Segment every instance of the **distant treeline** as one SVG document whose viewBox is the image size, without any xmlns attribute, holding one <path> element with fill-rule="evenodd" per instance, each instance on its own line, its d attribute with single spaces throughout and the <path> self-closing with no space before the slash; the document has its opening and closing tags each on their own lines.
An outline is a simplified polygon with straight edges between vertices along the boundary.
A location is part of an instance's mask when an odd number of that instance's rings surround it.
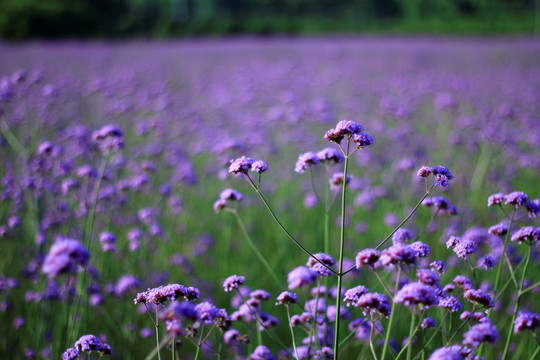
<svg viewBox="0 0 540 360">
<path fill-rule="evenodd" d="M 442 33 L 486 34 L 497 33 L 532 33 L 537 31 L 540 20 L 540 0 L 0 0 L 0 37 L 7 39 L 74 37 L 186 36 L 193 35 L 331 33 L 367 32 Z"/>
</svg>

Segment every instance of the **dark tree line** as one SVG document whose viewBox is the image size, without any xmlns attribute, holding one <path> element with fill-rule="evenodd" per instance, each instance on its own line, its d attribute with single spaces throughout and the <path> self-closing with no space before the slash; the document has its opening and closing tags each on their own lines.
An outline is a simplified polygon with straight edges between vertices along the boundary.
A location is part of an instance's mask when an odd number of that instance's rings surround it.
<svg viewBox="0 0 540 360">
<path fill-rule="evenodd" d="M 535 15 L 540 7 L 540 0 L 299 0 L 0 0 L 0 36 L 9 39 L 17 39 L 35 37 L 117 37 L 140 36 L 169 36 L 203 34 L 268 33 L 285 33 L 326 32 L 334 30 L 340 32 L 381 30 L 387 23 L 404 24 L 413 29 L 426 20 L 438 24 L 442 32 L 452 31 L 452 25 L 461 20 L 474 24 L 485 24 L 487 32 L 499 22 L 511 17 L 519 23 L 521 17 L 530 23 L 530 31 L 534 31 Z"/>
</svg>

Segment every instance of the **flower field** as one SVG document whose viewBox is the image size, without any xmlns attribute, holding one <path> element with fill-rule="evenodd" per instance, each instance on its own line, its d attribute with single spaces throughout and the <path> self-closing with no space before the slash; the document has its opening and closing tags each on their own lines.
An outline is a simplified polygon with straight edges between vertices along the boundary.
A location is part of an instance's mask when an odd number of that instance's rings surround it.
<svg viewBox="0 0 540 360">
<path fill-rule="evenodd" d="M 435 360 L 540 358 L 539 328 L 540 252 L 540 42 L 529 38 L 481 39 L 335 37 L 331 38 L 195 40 L 176 42 L 0 43 L 0 331 L 0 359 L 374 359 Z"/>
</svg>

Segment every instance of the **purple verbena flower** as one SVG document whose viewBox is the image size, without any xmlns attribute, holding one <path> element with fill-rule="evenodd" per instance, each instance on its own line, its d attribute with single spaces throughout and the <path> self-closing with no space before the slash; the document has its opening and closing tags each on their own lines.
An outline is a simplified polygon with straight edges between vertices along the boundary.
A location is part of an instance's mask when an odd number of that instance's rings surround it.
<svg viewBox="0 0 540 360">
<path fill-rule="evenodd" d="M 460 258 L 466 259 L 468 254 L 473 254 L 476 252 L 477 248 L 476 242 L 469 239 L 462 239 L 453 249 L 457 256 Z"/>
<path fill-rule="evenodd" d="M 392 240 L 393 244 L 400 243 L 405 243 L 414 238 L 413 233 L 409 230 L 405 228 L 399 228 L 392 236 Z"/>
<path fill-rule="evenodd" d="M 394 302 L 403 304 L 407 306 L 422 305 L 428 307 L 432 305 L 436 305 L 438 302 L 438 297 L 436 292 L 432 287 L 419 282 L 412 282 L 414 283 L 409 283 L 404 286 L 399 290 L 394 298 Z"/>
<path fill-rule="evenodd" d="M 524 206 L 529 202 L 529 198 L 528 197 L 525 193 L 517 191 L 516 191 L 506 195 L 505 200 L 505 205 L 513 205 L 516 209 L 520 206 Z"/>
<path fill-rule="evenodd" d="M 495 264 L 495 259 L 491 256 L 485 256 L 480 259 L 479 260 L 480 266 L 485 270 L 490 270 L 494 268 Z"/>
<path fill-rule="evenodd" d="M 73 348 L 68 348 L 62 355 L 62 360 L 73 360 L 78 358 L 79 356 L 79 352 L 77 349 Z"/>
<path fill-rule="evenodd" d="M 439 299 L 439 301 L 438 306 L 450 309 L 451 312 L 457 312 L 463 308 L 463 306 L 459 300 L 456 297 L 452 296 L 446 296 L 444 297 Z"/>
<path fill-rule="evenodd" d="M 256 347 L 254 351 L 249 357 L 252 360 L 277 360 L 277 359 L 266 346 L 262 345 L 260 345 Z"/>
<path fill-rule="evenodd" d="M 344 156 L 337 150 L 333 148 L 326 148 L 316 153 L 321 163 L 342 163 L 344 160 Z"/>
<path fill-rule="evenodd" d="M 303 173 L 311 166 L 317 165 L 320 161 L 318 156 L 315 153 L 311 152 L 307 152 L 300 155 L 299 156 L 298 160 L 295 166 L 295 172 L 299 173 Z"/>
<path fill-rule="evenodd" d="M 287 291 L 283 291 L 277 298 L 277 303 L 276 301 L 275 305 L 281 305 L 285 304 L 285 305 L 297 303 L 298 302 L 298 298 L 296 294 Z"/>
<path fill-rule="evenodd" d="M 387 318 L 391 314 L 391 309 L 390 302 L 387 297 L 382 294 L 378 293 L 366 293 L 360 297 L 354 306 L 363 309 L 364 313 L 367 314 L 372 312 L 377 311 Z"/>
<path fill-rule="evenodd" d="M 411 247 L 415 252 L 416 257 L 420 258 L 427 257 L 431 252 L 431 251 L 430 247 L 426 244 L 420 241 L 417 241 L 410 244 Z"/>
<path fill-rule="evenodd" d="M 370 135 L 366 133 L 358 133 L 352 135 L 352 139 L 356 144 L 358 148 L 363 148 L 372 145 L 374 142 L 374 138 Z"/>
<path fill-rule="evenodd" d="M 461 350 L 462 346 L 456 345 L 454 345 L 450 347 L 443 347 L 436 350 L 432 353 L 428 360 L 463 360 L 464 356 L 462 355 Z"/>
<path fill-rule="evenodd" d="M 195 306 L 195 310 L 197 314 L 197 318 L 201 323 L 206 324 L 211 324 L 214 322 L 214 318 L 218 315 L 219 309 L 214 305 L 208 302 L 203 302 Z"/>
<path fill-rule="evenodd" d="M 269 170 L 268 166 L 267 165 L 264 161 L 260 160 L 254 161 L 251 167 L 251 171 L 255 172 L 260 174 Z"/>
<path fill-rule="evenodd" d="M 342 189 L 343 183 L 343 174 L 341 173 L 334 173 L 330 179 L 329 180 L 330 188 L 334 190 L 338 190 Z M 347 175 L 347 184 L 349 184 L 352 178 L 350 175 Z"/>
<path fill-rule="evenodd" d="M 368 293 L 368 289 L 361 285 L 359 285 L 346 291 L 344 296 L 344 300 L 348 306 L 353 305 L 354 307 L 362 295 L 364 295 Z"/>
<path fill-rule="evenodd" d="M 505 201 L 506 197 L 506 195 L 502 193 L 495 193 L 497 194 L 493 194 L 488 197 L 487 206 L 490 207 L 494 205 L 500 205 Z"/>
<path fill-rule="evenodd" d="M 432 168 L 427 166 L 423 166 L 418 170 L 416 175 L 419 177 L 428 178 L 432 171 Z"/>
<path fill-rule="evenodd" d="M 517 231 L 511 236 L 511 241 L 516 241 L 521 244 L 522 242 L 526 242 L 535 243 L 540 241 L 540 228 L 536 228 L 532 226 L 526 226 L 521 228 Z"/>
<path fill-rule="evenodd" d="M 317 277 L 317 272 L 308 268 L 304 266 L 299 266 L 289 272 L 287 277 L 288 287 L 291 290 L 304 286 L 309 285 L 315 281 Z"/>
<path fill-rule="evenodd" d="M 340 143 L 345 136 L 350 136 L 361 133 L 364 130 L 361 124 L 355 122 L 353 121 L 343 120 L 339 121 L 335 128 L 328 130 L 324 136 L 325 139 L 332 142 Z"/>
<path fill-rule="evenodd" d="M 540 328 L 540 317 L 537 313 L 531 312 L 519 312 L 514 322 L 514 334 L 522 331 L 529 330 L 534 331 Z"/>
<path fill-rule="evenodd" d="M 442 260 L 436 260 L 431 263 L 430 262 L 430 266 L 437 274 L 441 275 L 445 273 L 448 269 L 448 265 Z"/>
<path fill-rule="evenodd" d="M 78 268 L 84 266 L 88 261 L 90 257 L 90 254 L 84 246 L 77 240 L 65 238 L 62 238 L 52 245 L 44 261 L 42 269 L 43 273 L 47 275 L 50 278 L 55 278 L 59 275 L 65 273 L 73 274 L 77 272 Z"/>
<path fill-rule="evenodd" d="M 503 236 L 507 234 L 509 229 L 509 223 L 507 222 L 502 222 L 490 227 L 488 230 L 489 233 L 493 235 L 499 236 Z"/>
<path fill-rule="evenodd" d="M 319 360 L 329 360 L 334 358 L 334 353 L 332 349 L 332 348 L 325 346 L 320 349 L 317 350 L 315 355 L 314 359 Z"/>
<path fill-rule="evenodd" d="M 100 244 L 101 242 L 102 250 L 105 252 L 114 252 L 116 251 L 116 247 L 115 245 L 116 241 L 116 237 L 113 233 L 105 231 L 100 234 L 99 238 Z"/>
<path fill-rule="evenodd" d="M 489 342 L 493 344 L 497 341 L 499 335 L 497 330 L 495 326 L 490 323 L 480 323 L 472 326 L 464 335 L 463 344 L 468 345 L 474 348 L 478 347 L 483 342 Z"/>
<path fill-rule="evenodd" d="M 245 276 L 231 275 L 223 282 L 223 287 L 225 292 L 229 292 L 235 289 L 238 289 L 240 285 L 242 285 L 245 281 Z"/>
<path fill-rule="evenodd" d="M 369 248 L 361 250 L 357 254 L 355 260 L 356 265 L 357 269 L 359 269 L 364 266 L 368 265 L 369 266 L 373 266 L 379 259 L 381 255 L 381 252 L 377 250 Z"/>
<path fill-rule="evenodd" d="M 472 289 L 473 287 L 473 283 L 471 279 L 467 277 L 462 275 L 457 275 L 453 280 L 453 282 L 461 288 L 466 291 Z"/>
<path fill-rule="evenodd" d="M 251 168 L 254 162 L 253 159 L 244 156 L 241 157 L 231 161 L 229 169 L 229 173 L 235 174 L 242 174 L 240 173 L 246 174 Z"/>
<path fill-rule="evenodd" d="M 424 284 L 437 288 L 440 286 L 440 279 L 438 275 L 434 271 L 426 269 L 418 269 L 416 273 L 416 275 L 419 281 Z"/>
<path fill-rule="evenodd" d="M 397 243 L 386 249 L 382 253 L 380 258 L 383 265 L 387 266 L 390 265 L 394 265 L 399 263 L 408 264 L 414 264 L 416 261 L 416 252 L 411 246 L 403 244 Z"/>
<path fill-rule="evenodd" d="M 330 255 L 323 253 L 318 253 L 310 256 L 306 265 L 309 268 L 313 270 L 318 272 L 322 276 L 328 276 L 332 273 L 327 267 L 331 268 L 335 263 L 333 259 Z M 321 262 L 327 266 L 322 265 Z M 316 257 L 319 261 L 315 260 Z"/>
<path fill-rule="evenodd" d="M 476 305 L 480 305 L 484 308 L 490 308 L 494 306 L 494 304 L 489 294 L 488 294 L 481 290 L 470 289 L 470 290 L 465 291 L 464 296 L 468 301 Z"/>
<path fill-rule="evenodd" d="M 537 215 L 540 211 L 540 199 L 534 199 L 526 204 L 525 207 L 527 209 L 529 218 L 536 218 Z"/>
<path fill-rule="evenodd" d="M 221 192 L 219 198 L 224 201 L 242 201 L 244 197 L 243 196 L 243 195 L 234 189 L 228 188 Z"/>
<path fill-rule="evenodd" d="M 425 317 L 421 324 L 421 327 L 425 329 L 434 327 L 437 321 L 430 317 Z"/>
</svg>

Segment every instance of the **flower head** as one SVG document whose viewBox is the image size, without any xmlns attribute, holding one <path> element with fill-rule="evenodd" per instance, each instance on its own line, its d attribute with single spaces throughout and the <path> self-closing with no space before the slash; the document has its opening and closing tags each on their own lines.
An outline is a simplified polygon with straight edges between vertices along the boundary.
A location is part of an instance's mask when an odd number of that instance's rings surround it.
<svg viewBox="0 0 540 360">
<path fill-rule="evenodd" d="M 290 292 L 284 291 L 277 297 L 277 301 L 275 305 L 292 304 L 296 303 L 298 302 L 298 298 L 296 294 Z"/>
<path fill-rule="evenodd" d="M 516 241 L 521 244 L 521 243 L 525 241 L 526 242 L 535 243 L 539 241 L 540 241 L 540 228 L 536 228 L 532 226 L 527 226 L 521 228 L 517 231 L 511 236 L 511 241 Z"/>
<path fill-rule="evenodd" d="M 267 347 L 263 345 L 258 345 L 255 349 L 253 353 L 248 357 L 252 360 L 277 360 L 276 358 Z"/>
<path fill-rule="evenodd" d="M 377 311 L 387 318 L 391 314 L 391 309 L 390 302 L 387 297 L 382 294 L 378 293 L 367 293 L 360 296 L 360 297 L 354 306 L 357 307 L 362 308 L 366 314 L 375 311 Z"/>
<path fill-rule="evenodd" d="M 253 159 L 244 156 L 241 157 L 231 161 L 229 169 L 229 173 L 236 174 L 234 175 L 239 174 L 241 173 L 246 174 L 251 168 L 254 162 Z"/>
<path fill-rule="evenodd" d="M 392 265 L 400 263 L 407 264 L 414 264 L 416 261 L 416 252 L 411 246 L 403 244 L 397 243 L 388 248 L 383 251 L 380 259 L 383 265 Z"/>
<path fill-rule="evenodd" d="M 312 283 L 316 280 L 318 273 L 310 268 L 303 266 L 299 266 L 301 267 L 297 267 L 290 272 L 287 277 L 288 287 L 291 290 L 304 286 L 308 285 Z"/>
<path fill-rule="evenodd" d="M 487 206 L 489 207 L 495 205 L 500 205 L 505 201 L 506 197 L 506 195 L 502 193 L 495 193 L 497 194 L 493 194 L 488 197 Z"/>
<path fill-rule="evenodd" d="M 469 301 L 474 304 L 480 305 L 487 309 L 488 308 L 490 308 L 494 306 L 494 304 L 489 294 L 488 294 L 481 290 L 469 289 L 471 290 L 468 290 L 464 293 L 464 297 Z"/>
<path fill-rule="evenodd" d="M 254 161 L 251 167 L 251 171 L 255 172 L 260 174 L 261 173 L 268 171 L 268 167 L 266 163 L 265 162 L 261 160 Z"/>
<path fill-rule="evenodd" d="M 516 191 L 506 195 L 505 200 L 505 205 L 514 205 L 515 208 L 518 208 L 520 206 L 524 206 L 529 202 L 529 198 L 528 197 L 525 193 L 517 191 Z"/>
<path fill-rule="evenodd" d="M 311 166 L 317 165 L 320 161 L 318 156 L 315 153 L 311 152 L 307 152 L 300 155 L 299 156 L 298 160 L 295 167 L 295 172 L 299 173 L 303 173 Z"/>
<path fill-rule="evenodd" d="M 65 238 L 62 238 L 52 245 L 43 263 L 42 270 L 44 274 L 48 275 L 49 278 L 55 278 L 59 275 L 65 273 L 71 274 L 76 273 L 79 267 L 85 265 L 88 261 L 90 257 L 90 254 L 86 248 L 77 240 Z"/>
<path fill-rule="evenodd" d="M 339 121 L 335 128 L 328 130 L 324 136 L 325 139 L 332 142 L 340 143 L 345 136 L 351 136 L 357 134 L 362 133 L 364 129 L 363 129 L 362 125 L 353 121 L 343 120 Z"/>
<path fill-rule="evenodd" d="M 321 262 L 331 268 L 335 263 L 333 259 L 330 255 L 323 253 L 318 253 L 310 256 L 306 265 L 309 268 L 313 270 L 318 272 L 322 276 L 329 276 L 331 273 L 328 268 L 321 264 Z M 319 261 L 315 260 L 318 259 Z"/>
<path fill-rule="evenodd" d="M 223 287 L 225 292 L 229 292 L 235 289 L 236 289 L 245 282 L 245 278 L 244 276 L 232 275 L 227 278 L 223 283 Z"/>
<path fill-rule="evenodd" d="M 436 305 L 438 302 L 438 297 L 436 292 L 433 287 L 424 284 L 419 282 L 414 282 L 405 285 L 399 290 L 394 299 L 395 303 L 401 303 L 407 306 L 422 305 L 428 307 L 432 305 Z"/>
<path fill-rule="evenodd" d="M 333 148 L 326 148 L 316 153 L 321 163 L 335 163 L 333 164 L 342 163 L 344 160 L 344 156 L 337 150 Z"/>
<path fill-rule="evenodd" d="M 354 307 L 362 295 L 364 295 L 369 292 L 367 291 L 369 290 L 365 287 L 361 285 L 360 285 L 346 291 L 344 296 L 344 300 L 348 306 L 353 305 Z"/>
<path fill-rule="evenodd" d="M 540 317 L 537 313 L 531 312 L 519 312 L 514 322 L 514 334 L 522 331 L 529 330 L 534 331 L 540 328 Z"/>
<path fill-rule="evenodd" d="M 356 265 L 357 269 L 359 269 L 364 266 L 368 265 L 369 266 L 373 266 L 379 259 L 381 255 L 381 252 L 377 250 L 369 248 L 362 250 L 358 252 L 355 259 L 356 261 Z"/>
<path fill-rule="evenodd" d="M 497 341 L 499 335 L 497 330 L 495 326 L 488 322 L 473 325 L 464 335 L 463 344 L 468 345 L 474 348 L 478 347 L 482 342 L 489 342 L 493 344 Z"/>
</svg>

